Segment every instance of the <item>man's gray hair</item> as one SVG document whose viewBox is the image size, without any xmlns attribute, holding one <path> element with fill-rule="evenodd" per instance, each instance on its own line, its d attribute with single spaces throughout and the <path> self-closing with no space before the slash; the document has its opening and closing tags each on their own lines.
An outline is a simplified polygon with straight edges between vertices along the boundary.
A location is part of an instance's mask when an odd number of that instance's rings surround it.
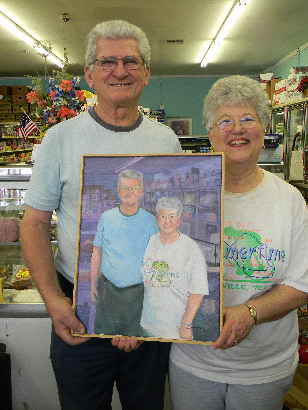
<svg viewBox="0 0 308 410">
<path fill-rule="evenodd" d="M 96 52 L 97 42 L 99 38 L 110 39 L 125 39 L 129 38 L 133 39 L 137 41 L 140 56 L 144 61 L 144 65 L 147 66 L 150 64 L 150 47 L 149 42 L 146 35 L 142 29 L 135 25 L 123 20 L 112 20 L 99 23 L 91 30 L 87 37 L 86 46 L 86 52 L 85 57 L 86 65 L 90 67 L 91 71 L 93 70 L 93 62 L 96 56 Z"/>
<path fill-rule="evenodd" d="M 236 75 L 220 79 L 214 83 L 204 100 L 203 117 L 203 125 L 209 130 L 213 129 L 216 110 L 222 106 L 247 105 L 254 107 L 260 120 L 262 127 L 265 130 L 269 123 L 270 119 L 270 103 L 267 94 L 258 82 L 246 76 Z"/>
<path fill-rule="evenodd" d="M 143 174 L 137 171 L 131 170 L 124 170 L 120 172 L 118 178 L 118 187 L 120 184 L 120 180 L 121 178 L 136 179 L 140 182 L 141 187 L 143 187 Z"/>
<path fill-rule="evenodd" d="M 162 210 L 176 210 L 177 214 L 177 215 L 180 219 L 182 212 L 182 205 L 180 199 L 177 197 L 162 197 L 157 201 L 155 211 L 156 209 L 156 215 L 158 215 L 159 211 Z"/>
</svg>

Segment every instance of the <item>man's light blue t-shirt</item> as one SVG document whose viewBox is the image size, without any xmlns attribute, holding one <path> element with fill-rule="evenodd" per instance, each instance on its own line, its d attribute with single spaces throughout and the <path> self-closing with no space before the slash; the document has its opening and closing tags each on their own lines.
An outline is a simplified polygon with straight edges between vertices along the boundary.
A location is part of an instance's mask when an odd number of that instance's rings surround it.
<svg viewBox="0 0 308 410">
<path fill-rule="evenodd" d="M 94 246 L 102 248 L 102 254 L 101 271 L 106 278 L 118 287 L 125 287 L 134 285 L 142 282 L 141 266 L 146 247 L 151 236 L 159 231 L 158 229 L 155 216 L 140 207 L 134 215 L 124 215 L 117 206 L 102 213 L 98 224 L 97 231 L 93 244 Z"/>
</svg>

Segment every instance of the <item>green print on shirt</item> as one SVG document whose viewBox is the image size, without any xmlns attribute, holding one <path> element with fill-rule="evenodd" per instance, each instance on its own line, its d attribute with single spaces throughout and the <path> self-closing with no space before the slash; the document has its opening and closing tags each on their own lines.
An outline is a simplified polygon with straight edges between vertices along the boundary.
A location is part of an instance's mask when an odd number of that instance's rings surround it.
<svg viewBox="0 0 308 410">
<path fill-rule="evenodd" d="M 229 226 L 224 228 L 224 253 L 225 265 L 235 267 L 237 276 L 236 281 L 246 282 L 263 283 L 268 280 L 270 281 L 275 270 L 275 262 L 279 261 L 284 262 L 285 260 L 285 252 L 269 247 L 267 243 L 262 242 L 260 235 L 256 232 L 240 229 L 242 230 L 236 230 Z M 228 278 L 232 280 L 236 278 Z"/>
<path fill-rule="evenodd" d="M 150 272 L 145 273 L 144 281 L 147 286 L 156 287 L 168 287 L 171 285 L 171 281 L 167 276 L 168 273 L 170 269 L 169 266 L 166 262 L 162 261 L 154 261 L 151 267 L 150 268 Z M 146 269 L 145 266 L 144 269 Z"/>
</svg>

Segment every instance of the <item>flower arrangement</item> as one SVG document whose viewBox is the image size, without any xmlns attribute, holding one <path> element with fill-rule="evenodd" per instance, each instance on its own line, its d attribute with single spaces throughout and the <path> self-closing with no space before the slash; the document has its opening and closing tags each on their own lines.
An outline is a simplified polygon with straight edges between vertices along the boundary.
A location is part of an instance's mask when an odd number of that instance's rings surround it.
<svg viewBox="0 0 308 410">
<path fill-rule="evenodd" d="M 48 88 L 46 90 L 40 77 L 32 78 L 32 90 L 27 95 L 27 101 L 31 104 L 35 104 L 36 108 L 35 112 L 37 117 L 42 119 L 44 123 L 41 129 L 42 135 L 51 126 L 62 121 L 76 116 L 81 110 L 86 103 L 86 99 L 83 91 L 76 88 L 76 87 L 80 80 L 80 77 L 74 77 L 64 72 L 55 72 L 53 76 L 48 78 Z"/>
<path fill-rule="evenodd" d="M 298 90 L 296 91 L 302 92 L 306 92 L 304 91 L 308 89 L 308 77 L 304 77 L 300 82 L 296 89 Z"/>
</svg>

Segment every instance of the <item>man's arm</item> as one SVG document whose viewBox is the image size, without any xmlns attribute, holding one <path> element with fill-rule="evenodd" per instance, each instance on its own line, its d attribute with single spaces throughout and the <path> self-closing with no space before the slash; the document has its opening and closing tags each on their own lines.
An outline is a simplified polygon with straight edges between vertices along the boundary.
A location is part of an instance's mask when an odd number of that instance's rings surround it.
<svg viewBox="0 0 308 410">
<path fill-rule="evenodd" d="M 204 295 L 198 294 L 189 294 L 186 304 L 184 315 L 183 315 L 179 329 L 179 335 L 180 339 L 191 340 L 192 340 L 193 335 L 192 334 L 192 327 L 191 327 L 193 319 L 200 304 L 202 300 L 203 296 Z"/>
<path fill-rule="evenodd" d="M 52 320 L 56 333 L 67 343 L 71 345 L 81 344 L 89 339 L 77 337 L 71 335 L 71 330 L 75 333 L 80 335 L 85 333 L 85 328 L 77 319 L 72 308 L 72 301 L 64 296 L 58 283 L 51 243 L 50 242 L 50 224 L 52 212 L 43 212 L 27 206 L 20 227 L 20 233 L 22 249 L 25 261 L 30 272 L 46 305 L 46 308 Z"/>
<path fill-rule="evenodd" d="M 280 319 L 292 311 L 304 305 L 308 298 L 308 294 L 287 285 L 276 285 L 267 292 L 256 298 L 246 302 L 257 311 L 257 324 L 273 321 Z M 240 305 L 224 309 L 224 325 L 219 337 L 213 345 L 214 349 L 220 348 L 225 349 L 235 346 L 235 340 L 238 344 L 246 338 L 255 324 L 254 320 L 245 304 Z"/>
<path fill-rule="evenodd" d="M 101 274 L 100 272 L 100 268 L 102 256 L 102 249 L 99 247 L 95 247 L 94 245 L 92 253 L 90 266 L 91 278 L 91 299 L 92 303 L 96 306 L 98 303 L 99 298 L 97 286 Z"/>
</svg>

